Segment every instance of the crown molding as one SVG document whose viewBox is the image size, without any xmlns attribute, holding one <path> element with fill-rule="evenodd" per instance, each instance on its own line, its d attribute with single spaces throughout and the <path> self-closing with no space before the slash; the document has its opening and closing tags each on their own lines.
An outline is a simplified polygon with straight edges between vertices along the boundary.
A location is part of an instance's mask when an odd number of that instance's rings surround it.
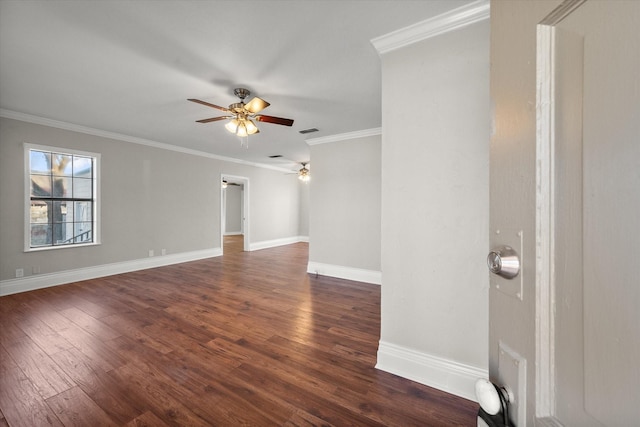
<svg viewBox="0 0 640 427">
<path fill-rule="evenodd" d="M 28 114 L 5 109 L 0 109 L 0 117 L 66 130 L 137 144 L 187 154 L 240 164 L 268 169 L 286 173 L 291 172 L 289 169 L 227 157 L 201 151 L 131 136 L 83 126 L 71 123 L 50 119 Z"/>
<path fill-rule="evenodd" d="M 382 134 L 382 128 L 373 128 L 364 130 L 344 133 L 309 139 L 306 139 L 305 142 L 309 145 L 316 145 L 326 143 L 337 142 L 346 140 L 351 139 L 373 136 Z"/>
<path fill-rule="evenodd" d="M 463 6 L 452 10 L 434 17 L 376 38 L 372 39 L 371 42 L 380 55 L 409 45 L 417 42 L 443 34 L 484 20 L 489 18 L 490 8 L 489 0 L 478 0 Z"/>
</svg>

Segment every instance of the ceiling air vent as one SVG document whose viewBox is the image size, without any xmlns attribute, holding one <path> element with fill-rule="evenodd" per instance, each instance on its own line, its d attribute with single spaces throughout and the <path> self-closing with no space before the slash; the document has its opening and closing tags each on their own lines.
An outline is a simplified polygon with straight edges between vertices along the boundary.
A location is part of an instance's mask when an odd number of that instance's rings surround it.
<svg viewBox="0 0 640 427">
<path fill-rule="evenodd" d="M 312 132 L 316 132 L 319 130 L 316 128 L 308 128 L 310 129 L 300 130 L 299 133 L 303 134 L 314 133 Z"/>
</svg>

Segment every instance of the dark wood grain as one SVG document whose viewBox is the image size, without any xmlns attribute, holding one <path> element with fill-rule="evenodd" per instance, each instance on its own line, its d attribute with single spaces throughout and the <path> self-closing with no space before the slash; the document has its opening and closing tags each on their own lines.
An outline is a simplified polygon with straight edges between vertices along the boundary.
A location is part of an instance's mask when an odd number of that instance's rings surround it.
<svg viewBox="0 0 640 427">
<path fill-rule="evenodd" d="M 475 426 L 477 404 L 375 369 L 380 326 L 380 286 L 306 274 L 308 244 L 302 243 L 252 252 L 242 252 L 242 236 L 226 236 L 223 257 L 107 277 L 0 298 L 0 426 L 45 425 L 84 426 L 93 425 L 140 426 Z"/>
</svg>

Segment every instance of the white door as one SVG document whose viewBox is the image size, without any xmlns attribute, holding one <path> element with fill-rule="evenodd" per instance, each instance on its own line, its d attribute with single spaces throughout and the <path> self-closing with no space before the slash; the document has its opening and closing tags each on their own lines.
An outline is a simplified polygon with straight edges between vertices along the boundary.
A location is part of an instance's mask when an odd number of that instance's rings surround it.
<svg viewBox="0 0 640 427">
<path fill-rule="evenodd" d="M 545 390 L 550 418 L 567 426 L 640 426 L 640 1 L 589 1 L 565 2 L 565 8 L 547 18 L 538 29 L 538 75 L 539 99 L 538 130 L 540 187 L 538 199 L 538 215 L 550 220 L 538 221 L 539 277 L 538 286 L 547 287 L 549 307 L 539 310 L 544 330 L 539 331 L 549 337 L 548 346 L 541 340 L 542 364 L 546 363 L 549 387 Z"/>
</svg>

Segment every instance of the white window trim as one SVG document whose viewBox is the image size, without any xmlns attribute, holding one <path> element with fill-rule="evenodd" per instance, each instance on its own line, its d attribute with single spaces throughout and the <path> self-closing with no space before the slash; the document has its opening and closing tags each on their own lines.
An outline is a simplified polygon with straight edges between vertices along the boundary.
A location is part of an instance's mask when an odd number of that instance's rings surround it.
<svg viewBox="0 0 640 427">
<path fill-rule="evenodd" d="M 101 178 L 100 174 L 101 154 L 73 149 L 27 143 L 24 143 L 24 168 L 23 172 L 24 182 L 24 187 L 23 191 L 24 199 L 24 252 L 33 252 L 74 248 L 101 245 L 101 211 L 100 186 Z M 30 188 L 30 158 L 29 154 L 30 150 L 35 150 L 55 152 L 82 156 L 86 156 L 95 158 L 94 171 L 95 178 L 93 183 L 94 187 L 95 221 L 93 232 L 93 242 L 64 245 L 55 245 L 39 247 L 31 247 L 30 208 L 31 203 Z"/>
</svg>

